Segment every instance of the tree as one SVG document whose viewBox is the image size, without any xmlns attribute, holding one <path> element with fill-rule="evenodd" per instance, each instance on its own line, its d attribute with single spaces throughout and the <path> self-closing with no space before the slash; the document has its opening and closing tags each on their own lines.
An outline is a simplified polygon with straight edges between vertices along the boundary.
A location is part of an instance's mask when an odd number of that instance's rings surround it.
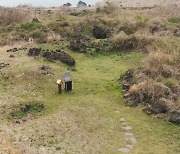
<svg viewBox="0 0 180 154">
<path fill-rule="evenodd" d="M 72 5 L 72 4 L 68 2 L 69 3 L 67 3 L 62 6 L 67 7 L 71 7 Z"/>
<path fill-rule="evenodd" d="M 77 7 L 87 7 L 87 4 L 84 2 L 80 0 L 77 5 Z"/>
</svg>

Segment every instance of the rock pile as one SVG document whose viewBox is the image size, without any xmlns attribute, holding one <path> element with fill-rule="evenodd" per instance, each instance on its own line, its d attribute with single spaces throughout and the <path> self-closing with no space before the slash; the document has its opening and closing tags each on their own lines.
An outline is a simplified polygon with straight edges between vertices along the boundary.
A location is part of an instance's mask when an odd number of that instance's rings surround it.
<svg viewBox="0 0 180 154">
<path fill-rule="evenodd" d="M 83 42 L 81 39 L 78 39 L 70 41 L 70 43 L 69 48 L 74 51 L 81 53 L 86 53 L 86 50 L 87 46 L 84 40 Z"/>
<path fill-rule="evenodd" d="M 51 67 L 47 66 L 41 66 L 40 69 L 41 70 L 41 74 L 53 76 L 54 75 L 51 71 Z"/>
<path fill-rule="evenodd" d="M 31 56 L 35 57 L 40 55 L 41 53 L 41 49 L 39 48 L 31 48 L 28 53 L 29 56 Z"/>
<path fill-rule="evenodd" d="M 167 28 L 163 25 L 159 23 L 155 23 L 154 25 L 150 27 L 150 30 L 153 35 L 155 32 L 167 31 Z"/>
<path fill-rule="evenodd" d="M 169 114 L 168 121 L 173 123 L 180 124 L 180 110 L 172 110 Z"/>
<path fill-rule="evenodd" d="M 7 63 L 0 63 L 0 69 L 4 68 L 5 67 L 9 66 L 9 64 Z"/>
<path fill-rule="evenodd" d="M 43 53 L 43 57 L 45 57 L 50 60 L 58 60 L 62 62 L 71 66 L 74 66 L 75 65 L 75 61 L 74 58 L 73 58 L 68 54 L 63 51 L 59 50 L 55 50 L 57 51 L 47 51 Z"/>
<path fill-rule="evenodd" d="M 31 48 L 28 53 L 29 56 L 38 57 L 36 56 L 41 56 L 47 58 L 47 59 L 52 61 L 57 60 L 58 60 L 70 66 L 74 66 L 75 64 L 75 59 L 73 58 L 68 54 L 61 50 L 57 50 L 53 51 L 46 50 L 46 51 L 39 48 Z"/>
<path fill-rule="evenodd" d="M 180 37 L 180 29 L 178 28 L 177 28 L 172 31 L 172 30 L 167 28 L 165 25 L 158 23 L 154 23 L 153 25 L 149 27 L 150 31 L 152 34 L 159 33 L 163 34 L 164 31 L 166 35 L 172 35 L 173 36 L 174 35 L 176 37 Z"/>
<path fill-rule="evenodd" d="M 174 36 L 179 37 L 180 37 L 180 29 L 175 29 L 174 32 Z"/>
<path fill-rule="evenodd" d="M 13 49 L 8 49 L 7 52 L 15 52 L 23 50 L 27 50 L 27 48 L 11 48 Z"/>
<path fill-rule="evenodd" d="M 167 117 L 168 121 L 173 123 L 180 124 L 180 109 L 174 107 L 177 105 L 175 103 L 177 99 L 178 101 L 179 95 L 175 93 L 168 87 L 163 84 L 158 82 L 142 81 L 137 84 L 137 81 L 134 80 L 135 76 L 135 71 L 131 70 L 129 70 L 120 78 L 123 91 L 125 92 L 124 97 L 127 102 L 128 105 L 132 106 L 136 106 L 139 104 L 143 104 L 146 106 L 143 110 L 144 112 L 148 114 L 152 114 L 157 115 L 155 116 L 159 118 L 163 118 Z"/>
<path fill-rule="evenodd" d="M 94 38 L 85 37 L 81 37 L 77 36 L 77 38 L 70 41 L 69 48 L 70 49 L 76 52 L 80 53 L 91 54 L 109 51 L 112 49 L 111 44 L 108 40 L 109 39 L 98 39 L 98 40 Z"/>
</svg>

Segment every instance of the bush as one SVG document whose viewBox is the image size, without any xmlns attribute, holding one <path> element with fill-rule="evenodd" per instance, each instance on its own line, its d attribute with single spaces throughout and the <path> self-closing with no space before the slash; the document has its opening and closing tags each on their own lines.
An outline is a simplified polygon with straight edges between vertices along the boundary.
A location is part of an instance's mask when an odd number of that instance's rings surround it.
<svg viewBox="0 0 180 154">
<path fill-rule="evenodd" d="M 45 43 L 47 39 L 47 34 L 39 30 L 34 32 L 33 31 L 30 35 L 30 37 L 31 37 L 36 41 L 39 43 Z"/>
<path fill-rule="evenodd" d="M 122 32 L 123 33 L 121 33 L 117 35 L 113 38 L 112 39 L 112 45 L 113 49 L 118 50 L 147 50 L 147 46 L 150 45 L 151 41 L 150 39 L 134 35 L 127 36 L 126 34 Z"/>
<path fill-rule="evenodd" d="M 180 22 L 180 17 L 173 17 L 171 18 L 170 18 L 167 20 L 171 23 L 175 23 L 179 24 Z"/>
<path fill-rule="evenodd" d="M 178 82 L 174 79 L 172 78 L 166 78 L 168 79 L 164 79 L 163 82 L 164 84 L 170 88 L 172 88 L 176 86 Z"/>
<path fill-rule="evenodd" d="M 122 31 L 128 35 L 135 34 L 136 31 L 137 33 L 138 28 L 134 25 L 132 25 L 128 23 L 124 23 L 119 29 L 119 31 Z"/>
<path fill-rule="evenodd" d="M 40 23 L 32 22 L 26 22 L 28 23 L 21 24 L 19 28 L 21 31 L 30 31 L 43 28 L 43 27 Z"/>
</svg>

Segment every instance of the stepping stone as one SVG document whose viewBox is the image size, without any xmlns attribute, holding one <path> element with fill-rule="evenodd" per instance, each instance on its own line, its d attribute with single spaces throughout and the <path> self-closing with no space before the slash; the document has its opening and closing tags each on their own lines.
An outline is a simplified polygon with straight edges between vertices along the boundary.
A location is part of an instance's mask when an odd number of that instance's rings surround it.
<svg viewBox="0 0 180 154">
<path fill-rule="evenodd" d="M 118 149 L 119 152 L 128 153 L 130 152 L 130 149 L 126 147 L 123 147 Z"/>
<path fill-rule="evenodd" d="M 122 123 L 123 126 L 127 126 L 129 124 L 125 122 Z"/>
<path fill-rule="evenodd" d="M 133 128 L 130 126 L 124 126 L 126 127 L 121 127 L 126 130 L 131 130 Z"/>
<path fill-rule="evenodd" d="M 126 145 L 127 148 L 132 149 L 133 149 L 133 145 Z"/>
<path fill-rule="evenodd" d="M 126 132 L 125 135 L 128 136 L 134 136 L 133 133 L 130 133 Z"/>
<path fill-rule="evenodd" d="M 129 141 L 133 143 L 134 144 L 138 143 L 137 142 L 136 138 L 134 137 L 128 137 L 127 136 L 126 141 Z"/>
<path fill-rule="evenodd" d="M 120 122 L 124 122 L 125 120 L 126 119 L 122 118 L 121 117 Z"/>
</svg>

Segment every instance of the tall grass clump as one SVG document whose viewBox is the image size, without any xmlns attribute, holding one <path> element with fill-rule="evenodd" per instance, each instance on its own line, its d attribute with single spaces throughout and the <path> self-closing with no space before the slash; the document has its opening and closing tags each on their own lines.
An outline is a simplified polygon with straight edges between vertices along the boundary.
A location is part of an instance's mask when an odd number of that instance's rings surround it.
<svg viewBox="0 0 180 154">
<path fill-rule="evenodd" d="M 133 51 L 131 50 L 136 51 L 146 51 L 148 46 L 152 43 L 152 40 L 149 38 L 141 36 L 135 35 L 128 35 L 130 36 L 126 35 L 122 30 L 122 32 L 116 35 L 112 38 L 112 43 L 113 49 L 117 50 L 121 50 L 126 51 L 126 50 Z"/>
<path fill-rule="evenodd" d="M 1 8 L 0 11 L 0 26 L 5 26 L 9 25 L 13 23 L 17 23 L 25 21 L 27 18 L 27 14 L 21 11 L 14 8 Z"/>
</svg>

